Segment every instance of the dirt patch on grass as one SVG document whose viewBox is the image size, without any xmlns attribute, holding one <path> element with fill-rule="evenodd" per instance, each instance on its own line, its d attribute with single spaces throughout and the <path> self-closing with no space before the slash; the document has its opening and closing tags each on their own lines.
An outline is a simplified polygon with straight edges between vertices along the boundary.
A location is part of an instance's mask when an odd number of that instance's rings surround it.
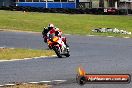
<svg viewBox="0 0 132 88">
<path fill-rule="evenodd" d="M 52 86 L 51 85 L 43 84 L 20 84 L 13 86 L 9 86 L 3 88 L 52 88 Z"/>
</svg>

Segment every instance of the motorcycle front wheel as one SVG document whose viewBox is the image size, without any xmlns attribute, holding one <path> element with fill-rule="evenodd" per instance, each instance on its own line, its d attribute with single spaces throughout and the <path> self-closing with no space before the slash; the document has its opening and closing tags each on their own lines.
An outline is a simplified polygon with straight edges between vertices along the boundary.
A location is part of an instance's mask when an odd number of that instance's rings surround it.
<svg viewBox="0 0 132 88">
<path fill-rule="evenodd" d="M 65 56 L 68 57 L 70 56 L 69 49 L 67 49 L 67 54 L 66 52 Z"/>
<path fill-rule="evenodd" d="M 56 55 L 60 58 L 62 58 L 62 55 L 60 53 L 60 49 L 56 46 L 54 46 L 53 50 L 55 51 Z"/>
</svg>

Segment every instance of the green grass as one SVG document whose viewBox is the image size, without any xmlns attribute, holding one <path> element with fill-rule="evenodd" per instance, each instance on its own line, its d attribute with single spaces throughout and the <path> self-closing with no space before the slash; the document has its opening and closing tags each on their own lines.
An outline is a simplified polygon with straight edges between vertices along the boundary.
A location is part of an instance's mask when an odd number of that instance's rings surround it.
<svg viewBox="0 0 132 88">
<path fill-rule="evenodd" d="M 50 50 L 39 50 L 25 49 L 16 48 L 18 49 L 3 48 L 0 48 L 0 60 L 4 60 L 17 59 L 29 58 L 34 57 L 45 56 L 49 56 L 54 55 L 54 52 Z"/>
<path fill-rule="evenodd" d="M 48 13 L 26 12 L 27 13 L 22 12 L 10 11 L 5 11 L 1 10 L 0 13 L 0 28 L 3 29 L 10 29 L 19 30 L 28 31 L 41 32 L 43 28 L 43 27 L 48 25 L 48 23 L 54 23 L 55 25 L 63 30 L 63 33 L 77 34 L 84 35 L 88 34 L 103 35 L 103 36 L 110 35 L 119 36 L 117 37 L 127 36 L 125 35 L 120 34 L 106 33 L 97 33 L 91 32 L 92 29 L 101 27 L 116 28 L 126 30 L 132 32 L 132 16 L 126 16 L 108 15 L 94 15 L 82 14 L 76 15 L 64 14 Z M 132 36 L 131 34 L 130 37 Z"/>
</svg>

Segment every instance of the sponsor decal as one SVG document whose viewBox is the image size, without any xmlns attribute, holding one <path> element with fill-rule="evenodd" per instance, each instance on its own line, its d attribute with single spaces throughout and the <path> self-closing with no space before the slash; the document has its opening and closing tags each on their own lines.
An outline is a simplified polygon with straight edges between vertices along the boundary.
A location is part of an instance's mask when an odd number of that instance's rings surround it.
<svg viewBox="0 0 132 88">
<path fill-rule="evenodd" d="M 131 76 L 128 74 L 87 74 L 83 68 L 79 67 L 78 69 L 78 73 L 76 79 L 78 84 L 82 85 L 86 83 L 111 83 L 109 84 L 116 83 L 120 83 L 118 84 L 123 83 L 130 83 L 131 79 Z"/>
</svg>

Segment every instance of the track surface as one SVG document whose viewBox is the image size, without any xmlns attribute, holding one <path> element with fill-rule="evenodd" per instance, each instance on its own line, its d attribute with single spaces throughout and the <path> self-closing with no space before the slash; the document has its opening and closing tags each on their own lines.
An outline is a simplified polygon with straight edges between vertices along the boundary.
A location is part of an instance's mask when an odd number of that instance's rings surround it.
<svg viewBox="0 0 132 88">
<path fill-rule="evenodd" d="M 46 58 L 27 60 L 22 61 L 4 62 L 0 62 L 0 84 L 3 84 L 11 82 L 24 82 L 33 81 L 52 80 L 56 80 L 58 79 L 63 80 L 67 80 L 67 83 L 61 84 L 54 86 L 54 88 L 132 88 L 132 83 L 128 84 L 87 84 L 83 86 L 81 86 L 75 83 L 76 72 L 79 65 L 80 67 L 80 65 L 89 73 L 127 73 L 132 74 L 132 39 L 113 38 L 101 37 L 94 37 L 78 36 L 74 36 L 70 35 L 66 37 L 68 38 L 71 52 L 71 56 L 68 58 L 61 58 L 61 59 L 56 57 Z M 41 34 L 30 33 L 18 32 L 7 32 L 1 31 L 0 34 L 0 47 L 17 47 L 24 48 L 41 49 L 45 49 L 47 48 L 46 44 L 43 44 L 43 40 Z"/>
</svg>

